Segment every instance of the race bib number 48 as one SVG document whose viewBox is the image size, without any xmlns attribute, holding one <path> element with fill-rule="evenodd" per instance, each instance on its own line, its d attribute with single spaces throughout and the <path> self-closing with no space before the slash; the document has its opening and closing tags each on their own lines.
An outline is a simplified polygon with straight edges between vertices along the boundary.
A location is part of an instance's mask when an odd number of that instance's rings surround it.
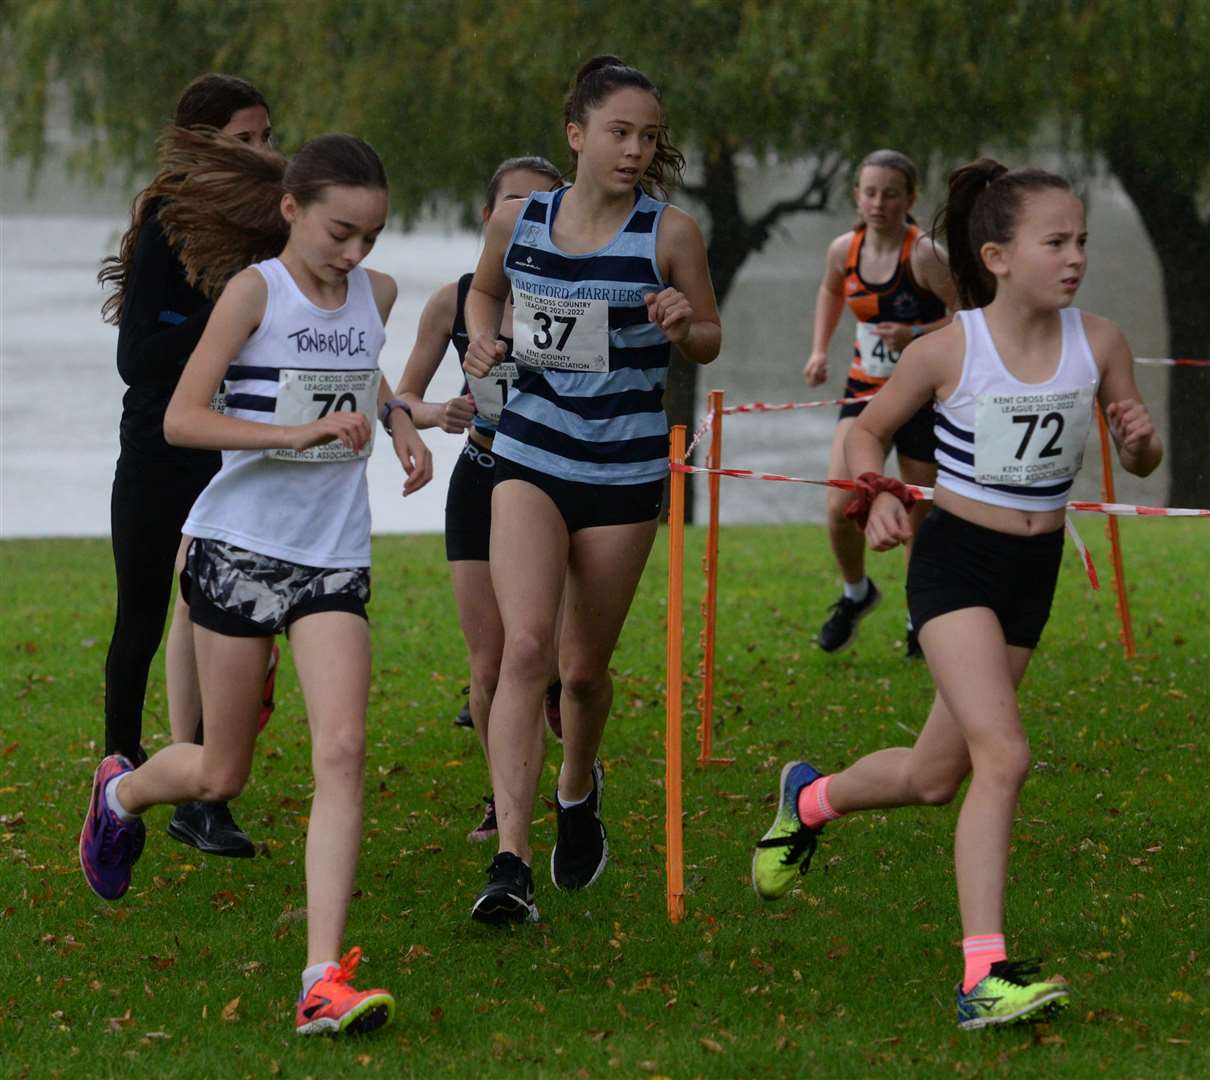
<svg viewBox="0 0 1210 1080">
<path fill-rule="evenodd" d="M 872 378 L 886 379 L 891 376 L 900 357 L 900 353 L 892 349 L 881 336 L 874 332 L 873 324 L 860 322 L 857 325 L 857 344 L 861 358 L 860 365 L 862 370 Z"/>
<path fill-rule="evenodd" d="M 325 463 L 350 461 L 368 457 L 372 449 L 381 372 L 377 368 L 366 370 L 335 370 L 283 369 L 280 373 L 273 423 L 290 426 L 310 423 L 334 412 L 361 412 L 371 420 L 371 437 L 360 451 L 355 451 L 336 441 L 298 451 L 287 449 L 273 449 L 266 451 L 267 456 L 280 460 Z"/>
<path fill-rule="evenodd" d="M 502 362 L 493 367 L 486 378 L 467 375 L 467 382 L 477 410 L 483 418 L 492 423 L 498 423 L 518 376 L 517 364 L 513 362 Z"/>
<path fill-rule="evenodd" d="M 1091 419 L 1094 388 L 1088 387 L 1050 393 L 1013 395 L 982 395 L 976 399 L 975 446 L 975 473 L 978 483 L 1024 485 L 1042 481 L 1061 481 L 1073 477 L 1079 470 Z"/>
<path fill-rule="evenodd" d="M 576 299 L 542 296 L 518 288 L 514 293 L 514 335 L 513 356 L 518 362 L 527 366 L 578 372 L 607 372 L 609 368 L 609 342 L 608 301 L 603 299 Z"/>
</svg>

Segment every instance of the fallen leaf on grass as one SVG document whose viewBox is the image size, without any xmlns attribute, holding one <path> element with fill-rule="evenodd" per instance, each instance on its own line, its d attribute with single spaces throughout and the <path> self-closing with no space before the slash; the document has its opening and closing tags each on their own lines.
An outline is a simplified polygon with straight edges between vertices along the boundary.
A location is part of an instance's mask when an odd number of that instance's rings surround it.
<svg viewBox="0 0 1210 1080">
<path fill-rule="evenodd" d="M 430 1011 L 430 1018 L 433 1023 L 438 1023 L 444 1018 L 444 1009 L 440 1006 L 435 1006 Z"/>
<path fill-rule="evenodd" d="M 116 1033 L 120 1032 L 133 1023 L 132 1010 L 128 1008 L 123 1016 L 107 1018 L 107 1023 L 111 1032 Z"/>
<path fill-rule="evenodd" d="M 592 1041 L 597 1042 L 603 1041 L 612 1035 L 612 1029 L 590 1029 L 588 1033 Z"/>
<path fill-rule="evenodd" d="M 240 1002 L 240 996 L 236 996 L 223 1007 L 221 1011 L 221 1019 L 225 1022 L 234 1022 L 238 1020 L 238 1009 Z"/>
<path fill-rule="evenodd" d="M 707 1051 L 713 1053 L 723 1053 L 723 1046 L 715 1040 L 707 1037 L 704 1037 L 699 1040 L 699 1044 Z"/>
<path fill-rule="evenodd" d="M 430 952 L 426 947 L 421 944 L 412 944 L 408 949 L 403 959 L 404 964 L 417 959 L 431 956 Z"/>
</svg>

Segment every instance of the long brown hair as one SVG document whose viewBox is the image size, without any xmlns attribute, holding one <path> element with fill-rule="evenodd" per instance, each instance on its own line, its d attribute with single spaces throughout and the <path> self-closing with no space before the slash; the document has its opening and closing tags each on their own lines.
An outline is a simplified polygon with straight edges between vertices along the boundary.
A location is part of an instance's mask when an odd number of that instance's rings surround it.
<svg viewBox="0 0 1210 1080">
<path fill-rule="evenodd" d="M 267 100 L 253 84 L 239 77 L 209 72 L 193 80 L 182 93 L 175 108 L 173 126 L 166 130 L 160 144 L 162 150 L 174 129 L 211 130 L 211 137 L 229 122 L 234 114 L 245 108 L 260 106 L 268 110 Z M 120 321 L 139 235 L 150 213 L 167 193 L 163 189 L 171 179 L 161 155 L 161 169 L 150 185 L 138 193 L 132 201 L 130 222 L 120 242 L 118 254 L 103 260 L 97 279 L 103 288 L 112 290 L 102 305 L 102 317 L 107 322 L 115 324 Z"/>
<path fill-rule="evenodd" d="M 658 132 L 655 156 L 640 180 L 655 194 L 665 199 L 669 189 L 681 182 L 685 166 L 685 156 L 669 141 L 660 91 L 647 76 L 612 54 L 604 54 L 593 57 L 579 67 L 564 106 L 564 122 L 585 126 L 590 110 L 600 107 L 613 93 L 624 88 L 631 87 L 649 92 L 660 106 L 661 124 Z"/>
<path fill-rule="evenodd" d="M 169 178 L 158 192 L 166 198 L 159 215 L 167 238 L 177 251 L 189 282 L 213 300 L 230 278 L 250 264 L 279 255 L 289 237 L 289 227 L 280 210 L 282 195 L 291 192 L 300 208 L 319 201 L 331 185 L 388 190 L 385 168 L 377 152 L 361 138 L 345 134 L 326 134 L 306 142 L 289 162 L 277 153 L 261 151 L 217 133 L 172 128 L 160 148 Z"/>
<path fill-rule="evenodd" d="M 1036 168 L 1011 169 L 990 158 L 980 158 L 957 169 L 950 174 L 947 199 L 934 218 L 933 235 L 944 234 L 951 270 L 963 308 L 984 307 L 995 298 L 996 279 L 983 263 L 981 248 L 986 242 L 1005 244 L 1013 240 L 1026 195 L 1045 190 L 1071 190 L 1071 184 L 1061 176 Z"/>
</svg>

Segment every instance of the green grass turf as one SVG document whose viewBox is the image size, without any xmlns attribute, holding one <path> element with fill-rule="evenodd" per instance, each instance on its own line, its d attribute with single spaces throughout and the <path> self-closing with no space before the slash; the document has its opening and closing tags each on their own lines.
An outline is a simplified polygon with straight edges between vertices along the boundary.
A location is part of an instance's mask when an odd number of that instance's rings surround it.
<svg viewBox="0 0 1210 1080">
<path fill-rule="evenodd" d="M 1126 521 L 1123 529 L 1139 659 L 1123 662 L 1110 590 L 1092 594 L 1069 549 L 1052 622 L 1021 694 L 1035 761 L 1015 829 L 1007 919 L 1011 955 L 1041 955 L 1074 984 L 1074 1006 L 1053 1026 L 958 1033 L 950 989 L 962 969 L 950 850 L 956 807 L 859 814 L 829 827 L 809 876 L 780 904 L 762 905 L 748 887 L 750 846 L 771 821 L 780 764 L 802 754 L 831 771 L 884 744 L 909 742 L 931 699 L 927 670 L 901 659 L 902 558 L 874 556 L 870 567 L 889 597 L 848 654 L 826 658 L 811 642 L 838 587 L 820 528 L 730 527 L 722 536 L 717 752 L 737 758 L 731 768 L 696 768 L 691 687 L 685 729 L 686 921 L 671 927 L 665 915 L 662 843 L 665 536 L 661 535 L 615 659 L 616 703 L 603 748 L 612 862 L 600 882 L 585 894 L 556 894 L 547 873 L 554 814 L 540 800 L 534 834 L 540 925 L 494 932 L 467 919 L 490 852 L 464 841 L 488 784 L 473 736 L 451 726 L 466 668 L 438 536 L 375 541 L 375 676 L 371 704 L 365 840 L 347 940 L 364 948 L 362 985 L 386 985 L 400 1002 L 395 1026 L 360 1041 L 299 1040 L 291 1027 L 305 940 L 302 852 L 310 783 L 302 704 L 291 664 L 284 663 L 275 717 L 259 743 L 253 778 L 234 812 L 266 852 L 251 862 L 206 858 L 164 836 L 168 809 L 150 812 L 148 845 L 127 898 L 109 905 L 90 894 L 77 868 L 76 841 L 102 734 L 103 660 L 112 618 L 112 572 L 105 542 L 42 541 L 1 544 L 3 682 L 0 733 L 0 1072 L 8 1076 L 299 1077 L 363 1076 L 696 1077 L 1016 1075 L 1190 1077 L 1210 1075 L 1210 818 L 1207 814 L 1210 534 L 1204 521 Z M 695 668 L 702 530 L 689 531 L 686 669 Z M 147 699 L 146 740 L 152 750 L 166 741 L 165 692 L 157 670 Z M 1110 571 L 1098 518 L 1080 523 L 1107 579 Z M 552 743 L 541 789 L 550 798 L 558 755 Z"/>
</svg>

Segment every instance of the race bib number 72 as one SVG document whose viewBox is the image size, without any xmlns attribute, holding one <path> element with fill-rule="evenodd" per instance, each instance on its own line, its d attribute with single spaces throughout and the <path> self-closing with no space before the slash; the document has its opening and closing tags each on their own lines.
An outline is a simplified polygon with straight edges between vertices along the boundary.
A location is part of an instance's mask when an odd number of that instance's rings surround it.
<svg viewBox="0 0 1210 1080">
<path fill-rule="evenodd" d="M 578 372 L 607 372 L 609 368 L 609 304 L 605 299 L 578 299 L 544 296 L 521 289 L 514 289 L 513 358 L 526 366 Z"/>
<path fill-rule="evenodd" d="M 360 451 L 354 451 L 337 440 L 301 451 L 286 449 L 273 449 L 266 451 L 267 456 L 280 460 L 325 463 L 350 461 L 368 457 L 372 449 L 381 372 L 377 368 L 366 370 L 281 369 L 273 423 L 290 426 L 310 423 L 334 412 L 361 412 L 371 420 L 371 437 Z"/>
<path fill-rule="evenodd" d="M 1041 481 L 1060 481 L 1073 477 L 1079 470 L 1091 419 L 1094 387 L 1086 386 L 1077 389 L 1044 393 L 1013 395 L 988 394 L 976 398 L 975 447 L 975 473 L 977 482 L 988 484 L 1026 485 Z"/>
</svg>

